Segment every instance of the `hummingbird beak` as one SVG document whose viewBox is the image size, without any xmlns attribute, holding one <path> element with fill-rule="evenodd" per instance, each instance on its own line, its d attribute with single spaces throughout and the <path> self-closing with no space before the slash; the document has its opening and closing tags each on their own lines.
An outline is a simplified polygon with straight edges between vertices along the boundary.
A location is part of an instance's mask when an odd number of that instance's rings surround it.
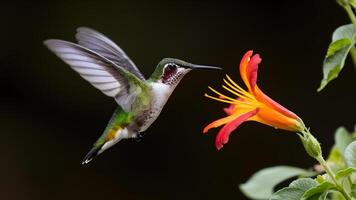
<svg viewBox="0 0 356 200">
<path fill-rule="evenodd" d="M 209 69 L 222 70 L 222 68 L 213 66 L 209 66 L 201 65 L 192 64 L 188 66 L 188 68 L 195 69 Z"/>
</svg>

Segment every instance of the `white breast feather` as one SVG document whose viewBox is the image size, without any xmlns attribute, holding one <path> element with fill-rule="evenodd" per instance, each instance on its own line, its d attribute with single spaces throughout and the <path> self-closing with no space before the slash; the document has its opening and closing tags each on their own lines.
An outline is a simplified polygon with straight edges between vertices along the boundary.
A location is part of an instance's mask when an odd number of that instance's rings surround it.
<svg viewBox="0 0 356 200">
<path fill-rule="evenodd" d="M 162 83 L 151 83 L 150 85 L 152 89 L 153 97 L 150 113 L 149 111 L 147 120 L 145 120 L 144 124 L 141 128 L 140 132 L 144 131 L 156 120 L 160 113 L 162 109 L 166 103 L 173 90 L 170 86 Z"/>
</svg>

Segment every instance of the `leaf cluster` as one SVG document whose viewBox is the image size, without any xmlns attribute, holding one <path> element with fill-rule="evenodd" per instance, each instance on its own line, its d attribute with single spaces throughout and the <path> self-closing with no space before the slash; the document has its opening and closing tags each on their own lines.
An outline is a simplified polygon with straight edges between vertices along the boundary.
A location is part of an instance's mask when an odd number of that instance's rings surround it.
<svg viewBox="0 0 356 200">
<path fill-rule="evenodd" d="M 316 200 L 344 200 L 343 195 L 340 194 L 338 187 L 324 171 L 322 171 L 320 166 L 316 165 L 313 169 L 305 169 L 289 166 L 276 166 L 263 169 L 255 173 L 247 182 L 240 185 L 241 190 L 248 198 L 256 200 Z M 350 196 L 356 197 L 356 132 L 352 133 L 348 132 L 344 127 L 339 127 L 335 133 L 335 143 L 328 157 L 327 162 L 335 174 L 335 177 Z M 277 185 L 296 176 L 298 178 L 291 182 L 288 186 L 275 191 Z"/>
</svg>

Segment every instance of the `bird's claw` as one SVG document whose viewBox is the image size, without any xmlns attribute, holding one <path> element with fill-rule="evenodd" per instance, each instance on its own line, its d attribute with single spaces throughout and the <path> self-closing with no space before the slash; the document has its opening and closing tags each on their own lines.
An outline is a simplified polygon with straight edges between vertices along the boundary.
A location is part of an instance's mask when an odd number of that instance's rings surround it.
<svg viewBox="0 0 356 200">
<path fill-rule="evenodd" d="M 136 142 L 140 142 L 142 139 L 144 135 L 141 133 L 137 133 L 135 137 L 133 138 Z"/>
</svg>

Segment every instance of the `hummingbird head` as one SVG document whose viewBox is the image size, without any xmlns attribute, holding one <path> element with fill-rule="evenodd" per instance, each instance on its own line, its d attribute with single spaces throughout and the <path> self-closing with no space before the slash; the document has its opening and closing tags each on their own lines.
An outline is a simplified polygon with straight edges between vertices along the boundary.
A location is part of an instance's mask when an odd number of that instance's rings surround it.
<svg viewBox="0 0 356 200">
<path fill-rule="evenodd" d="M 222 69 L 218 67 L 217 67 L 201 65 L 198 65 L 186 62 L 185 61 L 173 58 L 163 58 L 158 64 L 155 70 L 151 76 L 150 79 L 152 81 L 159 82 L 172 86 L 176 86 L 184 76 L 185 75 L 189 72 L 194 69 Z"/>
</svg>

